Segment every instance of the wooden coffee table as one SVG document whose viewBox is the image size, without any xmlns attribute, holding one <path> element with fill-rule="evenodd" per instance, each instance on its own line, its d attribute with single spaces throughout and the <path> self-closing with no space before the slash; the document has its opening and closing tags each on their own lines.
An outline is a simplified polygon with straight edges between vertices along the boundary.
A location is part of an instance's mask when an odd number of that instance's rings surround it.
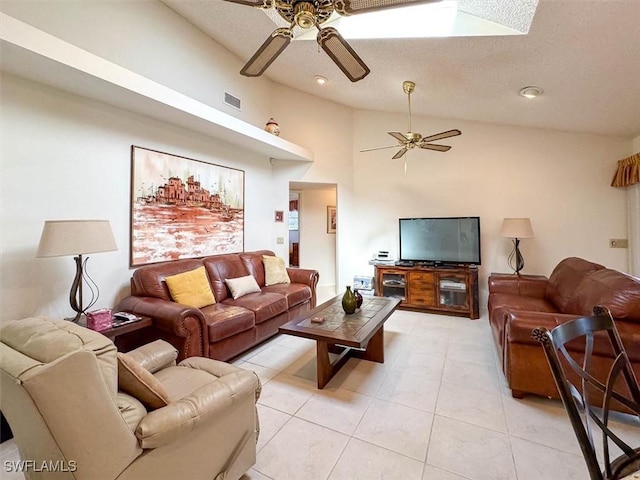
<svg viewBox="0 0 640 480">
<path fill-rule="evenodd" d="M 380 363 L 384 363 L 384 335 L 383 324 L 396 309 L 400 302 L 398 298 L 382 297 L 364 297 L 362 305 L 354 314 L 346 315 L 342 308 L 342 294 L 309 311 L 304 318 L 292 321 L 280 327 L 278 332 L 315 340 L 317 344 L 317 388 L 322 389 L 351 356 Z M 322 323 L 311 322 L 311 318 L 325 318 Z M 331 361 L 329 353 L 339 354 L 337 358 Z"/>
</svg>

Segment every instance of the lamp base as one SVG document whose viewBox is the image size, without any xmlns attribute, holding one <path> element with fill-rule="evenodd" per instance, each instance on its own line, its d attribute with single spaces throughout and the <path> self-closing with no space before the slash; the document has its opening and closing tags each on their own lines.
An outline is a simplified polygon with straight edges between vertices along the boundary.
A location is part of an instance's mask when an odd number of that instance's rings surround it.
<svg viewBox="0 0 640 480">
<path fill-rule="evenodd" d="M 508 263 L 511 269 L 513 269 L 515 274 L 519 276 L 521 271 L 524 266 L 524 260 L 521 253 L 519 249 L 519 242 L 520 242 L 518 238 L 514 238 L 513 242 L 514 244 L 514 249 L 511 253 L 508 258 Z"/>
<path fill-rule="evenodd" d="M 86 315 L 80 312 L 81 313 L 77 313 L 75 317 L 65 317 L 64 319 L 65 321 L 69 321 L 73 323 L 80 324 L 86 323 Z"/>
</svg>

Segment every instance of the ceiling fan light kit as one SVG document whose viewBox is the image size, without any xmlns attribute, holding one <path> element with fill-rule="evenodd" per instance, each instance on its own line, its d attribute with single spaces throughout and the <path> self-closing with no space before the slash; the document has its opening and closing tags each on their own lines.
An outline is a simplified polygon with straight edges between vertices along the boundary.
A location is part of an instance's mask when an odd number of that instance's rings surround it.
<svg viewBox="0 0 640 480">
<path fill-rule="evenodd" d="M 432 143 L 431 142 L 463 134 L 460 130 L 454 129 L 445 131 L 425 137 L 423 137 L 420 133 L 412 132 L 411 117 L 411 94 L 415 89 L 415 83 L 410 81 L 405 81 L 403 84 L 403 91 L 408 97 L 409 124 L 408 133 L 394 132 L 386 132 L 397 140 L 398 144 L 389 146 L 364 149 L 360 152 L 365 152 L 383 149 L 394 148 L 401 148 L 391 159 L 397 159 L 401 158 L 410 150 L 416 147 L 424 149 L 442 152 L 446 152 L 451 149 L 451 146 Z M 406 156 L 404 167 L 406 173 Z"/>
<path fill-rule="evenodd" d="M 347 77 L 354 83 L 369 75 L 370 69 L 334 27 L 321 27 L 331 16 L 335 12 L 343 16 L 399 7 L 411 4 L 431 3 L 435 0 L 225 0 L 230 2 L 261 9 L 267 9 L 274 8 L 281 17 L 288 22 L 290 26 L 276 29 L 240 71 L 242 75 L 252 77 L 260 76 L 290 43 L 293 38 L 293 30 L 296 26 L 306 30 L 314 27 L 318 29 L 317 41 L 320 46 Z"/>
</svg>

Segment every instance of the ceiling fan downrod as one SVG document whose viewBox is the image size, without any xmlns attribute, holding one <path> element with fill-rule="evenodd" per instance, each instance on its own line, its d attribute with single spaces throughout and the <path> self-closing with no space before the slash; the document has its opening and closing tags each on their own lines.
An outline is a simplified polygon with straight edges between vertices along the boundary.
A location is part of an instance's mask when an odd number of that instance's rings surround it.
<svg viewBox="0 0 640 480">
<path fill-rule="evenodd" d="M 412 132 L 411 117 L 411 93 L 414 91 L 415 87 L 415 83 L 410 81 L 404 81 L 403 84 L 403 89 L 404 93 L 408 95 L 408 103 L 409 121 L 409 125 L 408 132 L 410 133 Z"/>
</svg>

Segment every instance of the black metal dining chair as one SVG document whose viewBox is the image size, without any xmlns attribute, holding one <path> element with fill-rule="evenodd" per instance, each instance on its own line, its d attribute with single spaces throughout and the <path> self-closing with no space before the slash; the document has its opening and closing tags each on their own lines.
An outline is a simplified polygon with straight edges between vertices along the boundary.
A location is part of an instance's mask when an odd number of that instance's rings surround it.
<svg viewBox="0 0 640 480">
<path fill-rule="evenodd" d="M 609 310 L 604 307 L 596 306 L 593 316 L 579 318 L 560 325 L 551 330 L 541 327 L 534 330 L 533 335 L 542 345 L 562 401 L 567 412 L 587 465 L 591 480 L 617 480 L 636 478 L 633 474 L 640 472 L 640 387 Z M 637 445 L 630 446 L 617 435 L 609 422 L 612 402 L 616 409 L 627 412 L 638 427 Z M 611 346 L 611 365 L 604 368 L 607 377 L 602 379 L 603 365 L 597 365 L 598 374 L 594 374 L 594 361 L 592 355 L 596 342 L 598 350 Z M 594 438 L 597 433 L 601 433 L 603 463 L 599 463 Z M 610 459 L 610 441 L 623 452 L 618 458 Z"/>
</svg>

